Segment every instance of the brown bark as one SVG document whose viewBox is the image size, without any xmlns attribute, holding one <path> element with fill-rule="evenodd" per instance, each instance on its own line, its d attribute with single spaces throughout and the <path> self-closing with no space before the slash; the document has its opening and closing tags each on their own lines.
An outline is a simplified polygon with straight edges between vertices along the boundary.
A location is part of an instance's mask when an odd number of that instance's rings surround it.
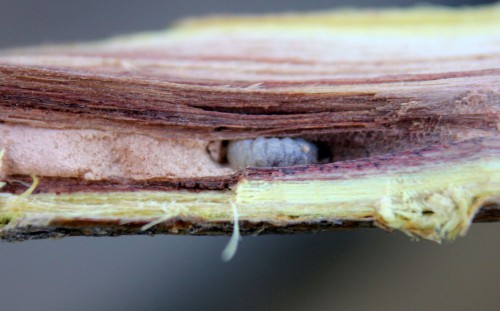
<svg viewBox="0 0 500 311">
<path fill-rule="evenodd" d="M 262 137 L 302 137 L 317 143 L 325 154 L 320 165 L 280 168 L 250 168 L 214 176 L 187 177 L 179 175 L 160 174 L 151 178 L 123 174 L 115 178 L 86 178 L 80 171 L 63 175 L 56 170 L 40 177 L 37 186 L 27 193 L 33 172 L 22 170 L 22 157 L 11 157 L 12 142 L 4 142 L 5 155 L 0 212 L 6 224 L 1 231 L 2 238 L 13 239 L 66 235 L 104 235 L 154 233 L 224 234 L 231 230 L 231 211 L 227 207 L 233 200 L 241 210 L 241 229 L 245 233 L 314 231 L 373 225 L 439 241 L 465 233 L 470 221 L 499 221 L 498 131 L 500 127 L 500 59 L 493 29 L 498 26 L 498 5 L 489 8 L 446 10 L 419 9 L 395 11 L 317 14 L 211 19 L 187 22 L 169 32 L 70 46 L 45 47 L 7 51 L 0 55 L 0 122 L 9 127 L 21 125 L 36 129 L 75 130 L 89 129 L 123 136 L 141 134 L 160 142 L 166 139 L 190 140 L 217 141 L 222 147 L 229 140 Z M 121 211 L 118 206 L 155 201 L 147 213 Z M 99 206 L 113 206 L 113 218 L 100 213 Z M 353 194 L 357 188 L 367 187 L 367 180 L 375 193 Z M 145 231 L 140 228 L 159 219 L 164 221 Z M 297 191 L 311 202 L 306 204 L 293 194 Z M 333 191 L 346 196 L 343 200 L 328 196 Z M 40 147 L 29 156 L 51 152 Z M 163 216 L 161 208 L 174 209 Z M 127 198 L 124 202 L 114 198 L 121 195 Z M 45 199 L 51 195 L 55 196 L 52 203 Z M 56 211 L 64 205 L 70 210 Z M 50 209 L 41 213 L 40 206 Z M 425 24 L 418 23 L 425 15 Z M 294 188 L 298 183 L 304 190 Z"/>
</svg>

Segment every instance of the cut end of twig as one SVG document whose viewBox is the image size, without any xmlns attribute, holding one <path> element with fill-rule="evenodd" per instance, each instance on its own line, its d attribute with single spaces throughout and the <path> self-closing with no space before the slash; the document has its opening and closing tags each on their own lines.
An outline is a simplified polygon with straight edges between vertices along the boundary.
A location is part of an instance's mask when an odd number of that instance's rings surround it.
<svg viewBox="0 0 500 311">
<path fill-rule="evenodd" d="M 456 9 L 424 8 L 372 11 L 338 11 L 323 13 L 210 18 L 187 22 L 167 32 L 136 35 L 98 42 L 8 51 L 0 54 L 0 157 L 5 158 L 0 177 L 0 236 L 9 239 L 70 235 L 101 235 L 171 233 L 186 234 L 228 234 L 233 223 L 232 237 L 222 256 L 229 260 L 236 251 L 239 234 L 333 230 L 340 228 L 376 226 L 435 241 L 450 240 L 466 233 L 472 220 L 498 220 L 500 185 L 499 179 L 500 67 L 498 34 L 500 5 Z"/>
</svg>

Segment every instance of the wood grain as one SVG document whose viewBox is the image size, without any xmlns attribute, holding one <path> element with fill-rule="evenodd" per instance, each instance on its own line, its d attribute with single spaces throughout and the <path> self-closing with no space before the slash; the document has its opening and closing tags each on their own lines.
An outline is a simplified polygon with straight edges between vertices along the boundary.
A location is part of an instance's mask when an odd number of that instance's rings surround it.
<svg viewBox="0 0 500 311">
<path fill-rule="evenodd" d="M 500 118 L 500 5 L 462 9 L 420 8 L 393 10 L 349 10 L 304 14 L 222 17 L 188 20 L 164 32 L 139 34 L 96 42 L 11 50 L 0 53 L 0 122 L 9 125 L 23 124 L 34 128 L 69 129 L 90 129 L 123 134 L 142 134 L 161 139 L 197 139 L 221 141 L 261 137 L 302 137 L 320 144 L 331 155 L 323 164 L 283 168 L 252 168 L 220 176 L 161 178 L 146 180 L 87 180 L 40 175 L 40 183 L 28 197 L 36 201 L 46 195 L 55 195 L 55 200 L 88 195 L 94 201 L 108 196 L 137 194 L 137 204 L 142 204 L 141 193 L 183 195 L 185 201 L 213 193 L 221 196 L 219 210 L 207 214 L 188 204 L 187 214 L 171 214 L 147 233 L 223 234 L 230 231 L 231 214 L 227 203 L 254 191 L 258 197 L 285 184 L 283 197 L 292 197 L 294 182 L 308 189 L 317 183 L 326 190 L 303 191 L 305 198 L 315 191 L 338 191 L 336 181 L 354 182 L 363 187 L 361 179 L 373 180 L 372 187 L 377 188 L 377 178 L 394 183 L 393 190 L 370 197 L 363 213 L 356 214 L 361 203 L 353 196 L 347 209 L 337 213 L 347 203 L 334 200 L 316 204 L 312 195 L 310 206 L 301 206 L 302 210 L 318 208 L 313 218 L 297 210 L 293 200 L 269 203 L 268 209 L 256 216 L 243 207 L 242 230 L 247 233 L 310 231 L 373 225 L 439 241 L 465 233 L 471 220 L 499 221 L 498 149 Z M 69 211 L 44 215 L 34 213 L 37 207 L 24 200 L 18 212 L 12 209 L 11 200 L 21 200 L 32 179 L 27 174 L 4 176 L 0 209 L 6 223 L 1 234 L 6 240 L 63 235 L 142 234 L 141 227 L 163 215 L 157 210 L 139 219 L 122 214 L 113 218 L 90 216 L 71 216 Z M 448 215 L 462 219 L 450 229 L 443 229 L 449 221 L 443 218 L 431 225 L 423 220 L 426 216 L 393 222 L 382 211 L 387 198 L 405 208 L 431 205 L 434 214 L 453 205 L 459 206 Z M 415 191 L 402 187 L 401 193 L 395 193 L 398 177 L 409 182 L 414 174 L 424 186 Z M 259 200 L 248 204 L 258 208 Z M 438 186 L 432 179 L 443 180 Z M 434 174 L 441 169 L 443 176 Z"/>
</svg>

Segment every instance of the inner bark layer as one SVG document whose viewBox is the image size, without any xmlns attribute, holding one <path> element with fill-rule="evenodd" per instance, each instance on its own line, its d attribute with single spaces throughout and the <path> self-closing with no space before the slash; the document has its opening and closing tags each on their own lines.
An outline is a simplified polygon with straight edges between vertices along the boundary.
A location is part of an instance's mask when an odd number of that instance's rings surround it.
<svg viewBox="0 0 500 311">
<path fill-rule="evenodd" d="M 50 177 L 68 177 L 81 178 L 85 180 L 140 180 L 174 178 L 193 178 L 205 176 L 215 176 L 231 174 L 232 170 L 222 166 L 211 159 L 206 149 L 209 142 L 201 139 L 169 139 L 146 135 L 86 129 L 56 129 L 40 128 L 23 125 L 0 124 L 0 148 L 5 150 L 2 175 L 32 175 Z"/>
</svg>

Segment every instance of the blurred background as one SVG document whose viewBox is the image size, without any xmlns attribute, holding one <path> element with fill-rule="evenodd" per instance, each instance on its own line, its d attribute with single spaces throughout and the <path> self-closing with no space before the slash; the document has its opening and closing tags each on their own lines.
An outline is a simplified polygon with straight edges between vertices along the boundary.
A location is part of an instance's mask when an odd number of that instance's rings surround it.
<svg viewBox="0 0 500 311">
<path fill-rule="evenodd" d="M 229 238 L 176 236 L 97 238 L 71 238 L 0 244 L 0 310 L 214 310 L 218 309 L 265 310 L 500 310 L 500 224 L 473 224 L 468 235 L 451 243 L 416 242 L 399 233 L 390 234 L 377 229 L 367 229 L 328 233 L 273 236 L 244 237 L 236 256 L 230 263 L 223 263 L 219 256 Z M 131 32 L 163 29 L 179 18 L 211 14 L 320 10 L 341 7 L 409 6 L 422 3 L 408 0 L 354 1 L 261 0 L 245 1 L 199 0 L 179 1 L 15 0 L 0 0 L 0 49 L 45 43 L 70 42 L 102 38 Z M 463 1 L 443 0 L 425 2 L 442 5 L 476 5 L 495 1 Z"/>
</svg>

